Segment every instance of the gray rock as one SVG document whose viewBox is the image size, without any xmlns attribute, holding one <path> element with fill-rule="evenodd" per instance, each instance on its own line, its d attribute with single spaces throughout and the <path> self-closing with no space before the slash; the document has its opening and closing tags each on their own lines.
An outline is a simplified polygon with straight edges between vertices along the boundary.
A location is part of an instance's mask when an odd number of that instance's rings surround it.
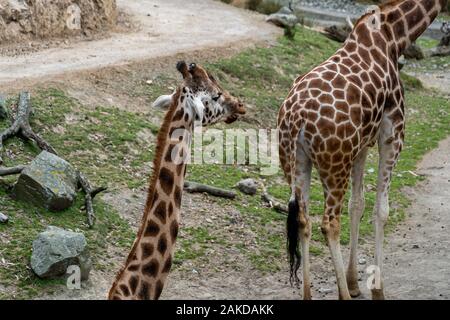
<svg viewBox="0 0 450 320">
<path fill-rule="evenodd" d="M 16 199 L 22 200 L 47 209 L 51 211 L 61 211 L 71 206 L 75 200 L 77 188 L 77 175 L 75 169 L 66 161 L 53 154 L 43 151 L 39 156 L 34 159 L 31 164 L 24 169 L 19 178 L 14 188 L 13 193 Z"/>
<path fill-rule="evenodd" d="M 409 47 L 408 46 L 404 52 L 404 57 L 407 59 L 414 59 L 421 60 L 425 58 L 425 55 L 421 47 L 415 43 L 412 43 Z"/>
<path fill-rule="evenodd" d="M 281 10 L 276 13 L 269 15 L 266 21 L 274 24 L 277 26 L 285 28 L 293 28 L 299 21 L 297 17 L 289 8 L 285 7 L 284 6 Z"/>
<path fill-rule="evenodd" d="M 85 237 L 82 233 L 77 233 L 65 230 L 57 227 L 49 226 L 45 231 L 39 234 L 37 238 L 33 241 L 33 250 L 31 258 L 31 268 L 38 277 L 48 279 L 59 278 L 66 275 L 68 266 L 76 265 L 80 267 L 81 273 L 81 280 L 87 280 L 92 267 L 92 263 L 87 249 L 87 245 Z"/>
<path fill-rule="evenodd" d="M 0 212 L 0 223 L 7 223 L 9 221 L 9 217 Z"/>
<path fill-rule="evenodd" d="M 365 265 L 367 262 L 365 258 L 360 258 L 358 261 L 359 264 L 361 265 Z"/>
<path fill-rule="evenodd" d="M 258 187 L 258 186 L 257 182 L 253 179 L 243 179 L 245 180 L 241 180 L 236 186 L 240 191 L 246 194 L 251 195 L 255 195 L 257 191 Z"/>
</svg>

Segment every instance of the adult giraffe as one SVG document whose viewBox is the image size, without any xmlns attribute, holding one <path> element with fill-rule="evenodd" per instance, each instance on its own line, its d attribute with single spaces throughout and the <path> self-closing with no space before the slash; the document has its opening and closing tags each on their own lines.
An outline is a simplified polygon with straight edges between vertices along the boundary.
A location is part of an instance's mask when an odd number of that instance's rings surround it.
<svg viewBox="0 0 450 320">
<path fill-rule="evenodd" d="M 124 266 L 118 274 L 109 293 L 109 299 L 122 300 L 141 300 L 158 299 L 162 291 L 164 283 L 171 268 L 174 248 L 179 226 L 181 200 L 187 159 L 192 133 L 195 125 L 208 125 L 223 120 L 227 123 L 232 123 L 241 115 L 245 113 L 245 109 L 242 103 L 223 89 L 213 77 L 205 69 L 198 65 L 179 62 L 177 68 L 183 76 L 184 82 L 172 96 L 164 96 L 157 99 L 156 104 L 165 105 L 170 101 L 170 105 L 158 135 L 154 162 L 154 166 L 141 225 L 136 239 Z"/>
<path fill-rule="evenodd" d="M 307 213 L 312 165 L 317 169 L 324 189 L 325 207 L 321 228 L 330 250 L 338 285 L 340 299 L 349 299 L 359 295 L 357 267 L 357 250 L 359 225 L 364 209 L 363 175 L 367 149 L 378 142 L 379 154 L 379 169 L 375 210 L 375 236 L 376 240 L 375 265 L 382 269 L 384 229 L 389 213 L 388 193 L 393 169 L 403 145 L 404 135 L 404 94 L 397 62 L 404 49 L 421 35 L 435 18 L 446 3 L 446 0 L 396 0 L 382 5 L 376 10 L 361 17 L 343 46 L 329 59 L 305 75 L 298 77 L 280 110 L 278 121 L 280 144 L 280 161 L 291 190 L 287 227 L 291 272 L 291 279 L 298 280 L 297 273 L 303 255 L 303 285 L 304 299 L 311 299 L 310 282 L 309 245 L 311 234 L 311 223 Z M 351 176 L 352 182 L 352 195 L 349 206 L 351 221 L 351 248 L 348 268 L 345 274 L 340 247 L 340 220 L 344 197 Z M 372 290 L 372 299 L 384 299 L 382 277 L 380 286 Z"/>
</svg>

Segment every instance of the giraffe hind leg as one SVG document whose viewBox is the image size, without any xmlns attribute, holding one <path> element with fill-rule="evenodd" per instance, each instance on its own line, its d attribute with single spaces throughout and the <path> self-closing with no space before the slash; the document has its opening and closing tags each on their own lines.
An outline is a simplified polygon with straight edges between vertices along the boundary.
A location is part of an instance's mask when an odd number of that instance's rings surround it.
<svg viewBox="0 0 450 320">
<path fill-rule="evenodd" d="M 301 265 L 303 265 L 302 271 L 303 279 L 303 298 L 306 300 L 311 299 L 310 268 L 309 253 L 309 246 L 311 235 L 311 223 L 307 212 L 308 208 L 309 197 L 312 167 L 312 163 L 303 150 L 301 146 L 297 146 L 296 156 L 292 181 L 292 196 L 289 205 L 289 210 L 287 222 L 287 245 L 290 259 L 291 275 L 291 282 L 298 281 L 297 272 Z"/>
<path fill-rule="evenodd" d="M 403 120 L 395 126 L 392 116 L 386 115 L 383 120 L 378 142 L 379 150 L 379 167 L 377 187 L 377 196 L 374 210 L 375 218 L 375 238 L 376 242 L 375 255 L 375 266 L 379 267 L 375 274 L 380 279 L 376 279 L 374 287 L 372 289 L 372 297 L 375 301 L 384 299 L 383 271 L 383 255 L 384 229 L 388 219 L 389 211 L 389 190 L 392 176 L 392 172 L 396 164 L 403 145 Z M 393 115 L 399 114 L 394 110 Z"/>
<path fill-rule="evenodd" d="M 368 149 L 366 148 L 360 152 L 355 161 L 352 168 L 352 174 L 351 178 L 352 182 L 352 187 L 351 198 L 349 202 L 350 228 L 350 255 L 347 273 L 347 282 L 350 294 L 353 297 L 358 297 L 361 293 L 358 283 L 357 256 L 357 251 L 359 235 L 359 225 L 365 208 L 364 191 L 364 186 L 363 182 L 365 162 L 367 157 L 367 153 Z"/>
</svg>

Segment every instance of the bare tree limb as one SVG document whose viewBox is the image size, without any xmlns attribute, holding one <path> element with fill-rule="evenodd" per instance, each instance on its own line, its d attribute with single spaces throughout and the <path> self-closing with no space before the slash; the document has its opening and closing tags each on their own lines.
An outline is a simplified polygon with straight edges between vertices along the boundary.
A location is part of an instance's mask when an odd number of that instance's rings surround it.
<svg viewBox="0 0 450 320">
<path fill-rule="evenodd" d="M 0 176 L 4 176 L 11 175 L 20 174 L 25 168 L 25 166 L 21 165 L 14 167 L 0 167 Z"/>
<path fill-rule="evenodd" d="M 85 204 L 84 209 L 86 210 L 87 218 L 87 222 L 90 229 L 94 226 L 96 218 L 94 213 L 93 202 L 94 197 L 101 192 L 102 192 L 108 189 L 104 187 L 101 187 L 96 189 L 92 189 L 92 187 L 88 179 L 78 170 L 77 173 L 78 187 L 82 189 L 85 194 Z"/>
<path fill-rule="evenodd" d="M 45 150 L 53 154 L 57 154 L 54 148 L 51 147 L 45 140 L 35 133 L 33 131 L 29 123 L 29 118 L 32 111 L 30 100 L 30 94 L 27 92 L 21 92 L 19 98 L 19 103 L 17 109 L 17 113 L 13 122 L 10 127 L 0 134 L 0 153 L 3 149 L 3 143 L 8 139 L 14 136 L 18 136 L 26 140 L 32 140 L 36 142 L 40 149 Z M 0 163 L 3 163 L 3 161 L 0 154 Z"/>
<path fill-rule="evenodd" d="M 261 195 L 261 199 L 268 204 L 270 208 L 272 208 L 276 211 L 280 213 L 286 214 L 288 213 L 288 209 L 287 206 L 282 204 L 274 198 L 269 194 L 264 186 L 263 187 L 263 192 Z"/>
<path fill-rule="evenodd" d="M 190 193 L 207 193 L 214 196 L 219 197 L 231 199 L 234 199 L 237 195 L 235 192 L 228 190 L 221 189 L 219 188 L 193 182 L 185 181 L 184 186 L 184 190 Z"/>
</svg>

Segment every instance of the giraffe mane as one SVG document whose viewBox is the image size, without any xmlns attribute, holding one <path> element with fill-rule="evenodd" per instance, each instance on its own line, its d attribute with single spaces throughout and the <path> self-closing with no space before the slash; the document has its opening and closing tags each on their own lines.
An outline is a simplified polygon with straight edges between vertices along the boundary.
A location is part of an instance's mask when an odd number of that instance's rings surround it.
<svg viewBox="0 0 450 320">
<path fill-rule="evenodd" d="M 181 93 L 181 89 L 179 86 L 173 95 L 171 105 L 166 113 L 162 124 L 157 136 L 155 155 L 153 161 L 153 167 L 148 190 L 146 203 L 141 221 L 145 222 L 148 216 L 154 198 L 155 190 L 158 179 L 158 172 L 160 171 L 164 148 L 167 142 L 167 137 L 169 133 L 170 125 L 176 109 L 178 105 L 178 101 Z M 135 254 L 137 249 L 138 241 L 141 237 L 143 233 L 145 224 L 141 222 L 141 226 L 138 231 L 136 239 L 128 256 L 126 262 L 117 274 L 115 279 L 111 287 L 110 292 L 113 292 L 117 285 L 118 281 Z"/>
</svg>

